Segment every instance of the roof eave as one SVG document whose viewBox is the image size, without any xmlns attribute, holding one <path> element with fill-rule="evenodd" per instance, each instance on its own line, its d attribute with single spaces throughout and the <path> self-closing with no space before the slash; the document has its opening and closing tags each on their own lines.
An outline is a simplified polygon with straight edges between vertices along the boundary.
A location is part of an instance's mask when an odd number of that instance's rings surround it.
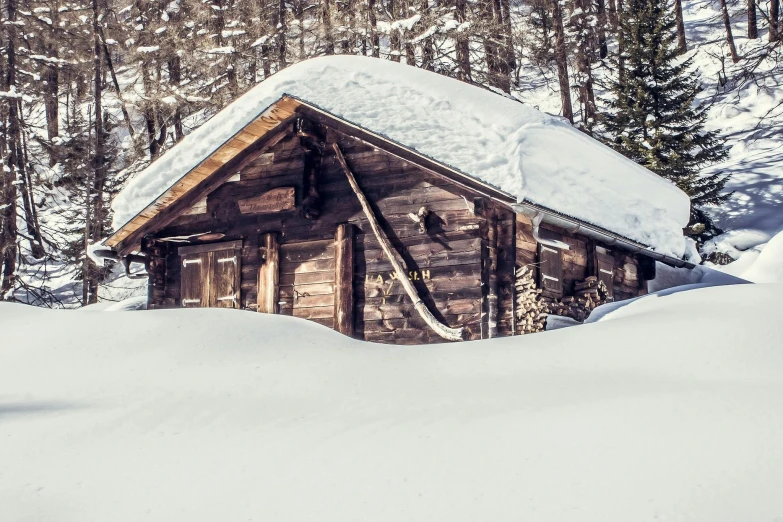
<svg viewBox="0 0 783 522">
<path fill-rule="evenodd" d="M 657 252 L 648 246 L 631 239 L 598 226 L 558 212 L 541 205 L 526 201 L 510 205 L 513 210 L 532 219 L 538 214 L 543 214 L 543 222 L 562 228 L 571 233 L 578 233 L 598 240 L 607 245 L 617 245 L 626 250 L 646 256 L 673 267 L 693 269 L 696 265 L 682 259 Z"/>
</svg>

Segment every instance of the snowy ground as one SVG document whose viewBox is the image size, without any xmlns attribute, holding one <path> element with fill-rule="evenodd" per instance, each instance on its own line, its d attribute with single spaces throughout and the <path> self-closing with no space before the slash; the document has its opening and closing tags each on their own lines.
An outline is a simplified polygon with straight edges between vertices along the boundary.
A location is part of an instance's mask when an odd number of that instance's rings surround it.
<svg viewBox="0 0 783 522">
<path fill-rule="evenodd" d="M 268 521 L 464 521 L 471 520 L 602 521 L 780 521 L 783 514 L 783 414 L 783 354 L 778 285 L 736 285 L 644 298 L 590 325 L 529 336 L 442 346 L 394 347 L 355 342 L 315 324 L 284 317 L 213 309 L 142 312 L 52 311 L 0 302 L 0 520 L 77 522 L 261 520 Z"/>
</svg>

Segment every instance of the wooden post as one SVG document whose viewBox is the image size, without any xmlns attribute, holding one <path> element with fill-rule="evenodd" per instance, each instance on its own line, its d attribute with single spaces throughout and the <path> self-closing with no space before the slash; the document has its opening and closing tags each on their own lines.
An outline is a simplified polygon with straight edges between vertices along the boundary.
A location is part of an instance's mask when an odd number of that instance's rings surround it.
<svg viewBox="0 0 783 522">
<path fill-rule="evenodd" d="M 166 261 L 167 247 L 165 243 L 161 243 L 145 238 L 142 243 L 142 251 L 149 259 L 148 266 L 147 309 L 153 309 L 162 308 L 165 296 L 166 278 Z"/>
<path fill-rule="evenodd" d="M 354 334 L 353 278 L 353 259 L 354 228 L 349 222 L 337 226 L 335 237 L 335 261 L 334 326 L 337 331 L 352 338 Z"/>
<path fill-rule="evenodd" d="M 488 256 L 485 261 L 487 264 L 487 281 L 488 285 L 487 296 L 487 327 L 488 338 L 494 338 L 498 336 L 498 280 L 497 276 L 498 256 L 497 225 L 497 214 L 493 209 L 489 213 L 487 225 L 487 250 Z"/>
<path fill-rule="evenodd" d="M 261 236 L 260 243 L 260 250 L 261 262 L 258 275 L 258 282 L 257 311 L 264 313 L 277 313 L 278 308 L 279 290 L 279 247 L 276 233 L 268 233 Z"/>
</svg>

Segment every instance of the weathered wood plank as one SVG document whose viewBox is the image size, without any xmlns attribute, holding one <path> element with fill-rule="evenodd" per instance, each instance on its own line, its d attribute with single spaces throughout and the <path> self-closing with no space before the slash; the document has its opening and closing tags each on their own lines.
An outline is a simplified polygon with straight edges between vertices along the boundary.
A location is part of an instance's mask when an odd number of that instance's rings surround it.
<svg viewBox="0 0 783 522">
<path fill-rule="evenodd" d="M 283 308 L 305 308 L 329 306 L 334 307 L 334 293 L 315 295 L 308 294 L 308 285 L 300 286 L 298 285 L 285 290 L 288 295 L 294 294 L 290 297 L 283 297 L 282 292 L 283 288 L 281 288 L 281 294 L 279 300 L 279 305 Z"/>
<path fill-rule="evenodd" d="M 339 224 L 335 234 L 335 264 L 334 325 L 336 330 L 344 335 L 353 336 L 354 330 L 353 276 L 354 260 L 354 227 L 349 224 Z"/>
<path fill-rule="evenodd" d="M 300 293 L 306 293 L 313 296 L 318 295 L 334 295 L 335 291 L 335 283 L 331 282 L 307 284 L 297 283 L 284 284 L 281 280 L 279 295 L 281 300 L 282 299 L 294 298 L 295 290 Z"/>
<path fill-rule="evenodd" d="M 281 313 L 284 315 L 292 315 L 295 317 L 306 319 L 327 319 L 333 322 L 334 307 L 332 305 L 326 306 L 303 308 L 297 307 L 296 309 L 289 306 L 282 308 Z"/>
<path fill-rule="evenodd" d="M 330 273 L 329 271 L 320 271 L 322 272 L 298 273 L 283 273 L 280 277 L 280 285 L 318 284 L 328 283 L 331 284 L 334 282 L 334 273 Z"/>
<path fill-rule="evenodd" d="M 405 296 L 391 296 L 387 298 L 356 299 L 356 314 L 366 320 L 400 318 L 417 315 L 413 304 L 409 302 L 404 302 Z M 440 316 L 481 313 L 481 301 L 474 298 L 462 299 L 436 298 L 434 301 L 437 312 Z M 459 327 L 459 325 L 448 325 L 454 327 Z"/>
<path fill-rule="evenodd" d="M 280 271 L 278 239 L 276 233 L 267 233 L 262 236 L 259 241 L 260 247 L 259 257 L 264 261 L 258 270 L 257 297 L 257 311 L 264 313 L 276 313 L 277 309 L 277 303 L 279 299 L 279 279 Z"/>
<path fill-rule="evenodd" d="M 231 241 L 227 241 L 216 243 L 201 244 L 182 246 L 178 247 L 178 253 L 180 256 L 214 251 L 221 250 L 232 250 L 241 249 L 243 244 L 243 240 L 235 240 Z"/>
<path fill-rule="evenodd" d="M 295 205 L 295 187 L 278 187 L 251 197 L 238 200 L 239 212 L 243 214 L 260 214 L 278 212 L 294 209 Z"/>
</svg>

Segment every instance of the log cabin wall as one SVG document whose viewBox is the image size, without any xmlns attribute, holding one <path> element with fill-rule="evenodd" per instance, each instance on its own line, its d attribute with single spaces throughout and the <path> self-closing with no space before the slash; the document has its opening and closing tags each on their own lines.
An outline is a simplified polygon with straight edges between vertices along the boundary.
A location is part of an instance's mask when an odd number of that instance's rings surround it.
<svg viewBox="0 0 783 522">
<path fill-rule="evenodd" d="M 374 235 L 355 195 L 329 147 L 314 160 L 311 147 L 304 146 L 292 123 L 285 136 L 270 149 L 256 155 L 243 169 L 164 228 L 143 241 L 142 249 L 150 258 L 149 308 L 181 307 L 182 259 L 177 250 L 183 244 L 169 240 L 209 233 L 223 241 L 241 240 L 238 308 L 256 310 L 258 306 L 259 271 L 264 262 L 263 243 L 271 232 L 278 246 L 277 294 L 265 304 L 280 313 L 308 319 L 370 341 L 400 344 L 430 343 L 443 341 L 420 318 Z M 541 254 L 529 219 L 418 166 L 333 129 L 325 131 L 337 141 L 362 190 L 369 199 L 390 242 L 401 255 L 415 287 L 437 319 L 450 326 L 466 328 L 467 340 L 517 334 L 514 288 L 515 267 L 526 265 L 532 268 L 537 281 L 540 275 Z M 639 256 L 544 223 L 538 231 L 544 238 L 565 242 L 571 248 L 559 251 L 559 291 L 554 298 L 574 295 L 574 284 L 598 274 L 610 285 L 615 300 L 626 299 L 647 292 Z M 342 270 L 352 281 L 352 295 L 336 292 L 336 232 L 340 227 L 351 248 L 339 258 L 352 260 L 350 270 Z M 349 318 L 338 325 L 335 300 L 351 304 Z M 427 210 L 424 232 L 416 215 L 423 206 Z M 275 205 L 268 205 L 270 191 L 280 196 Z"/>
<path fill-rule="evenodd" d="M 420 318 L 383 253 L 342 170 L 328 147 L 322 152 L 314 181 L 307 176 L 307 151 L 291 127 L 289 134 L 227 181 L 153 237 L 149 244 L 162 245 L 157 279 L 165 285 L 150 301 L 151 307 L 181 307 L 180 292 L 181 264 L 176 245 L 166 239 L 207 233 L 224 235 L 221 241 L 242 239 L 239 309 L 257 309 L 258 275 L 262 260 L 258 238 L 273 231 L 279 242 L 280 268 L 280 313 L 293 314 L 334 328 L 335 234 L 338 224 L 352 224 L 354 337 L 371 341 L 406 344 L 443 341 Z M 514 246 L 517 221 L 513 212 L 488 201 L 476 211 L 476 194 L 411 163 L 357 140 L 330 129 L 363 191 L 372 204 L 392 245 L 400 252 L 415 287 L 436 317 L 451 327 L 465 327 L 468 339 L 487 338 L 492 326 L 498 335 L 512 335 L 514 328 L 513 270 L 517 253 Z M 246 201 L 277 188 L 294 187 L 295 208 L 272 212 L 259 211 Z M 494 245 L 497 303 L 497 320 L 491 325 L 486 311 L 490 242 Z M 317 206 L 321 214 L 313 220 L 303 215 L 304 204 Z M 422 206 L 428 211 L 423 232 L 414 217 Z M 493 238 L 488 225 L 490 214 L 495 216 Z M 316 202 L 304 200 L 315 193 Z"/>
<path fill-rule="evenodd" d="M 590 276 L 600 277 L 600 269 L 593 260 L 597 250 L 611 260 L 613 274 L 607 281 L 612 281 L 609 285 L 615 301 L 627 299 L 647 293 L 647 281 L 641 273 L 642 256 L 602 244 L 580 234 L 571 234 L 562 228 L 542 223 L 539 232 L 542 238 L 560 241 L 569 245 L 569 249 L 561 251 L 562 287 L 562 296 L 574 296 L 574 284 L 583 281 Z M 533 236 L 533 229 L 531 221 L 519 213 L 516 217 L 516 250 L 517 266 L 527 265 L 534 269 L 535 277 L 538 281 L 540 260 L 537 251 L 537 243 Z"/>
</svg>

